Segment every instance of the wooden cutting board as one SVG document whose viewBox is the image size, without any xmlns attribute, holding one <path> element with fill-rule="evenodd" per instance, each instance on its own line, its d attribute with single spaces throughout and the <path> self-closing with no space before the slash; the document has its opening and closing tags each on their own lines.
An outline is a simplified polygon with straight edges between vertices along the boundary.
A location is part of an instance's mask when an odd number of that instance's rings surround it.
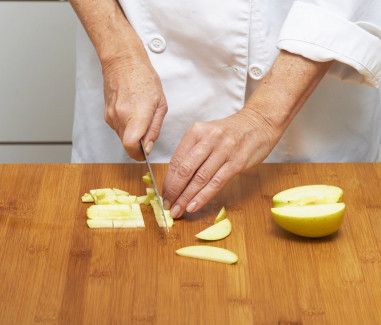
<svg viewBox="0 0 381 325">
<path fill-rule="evenodd" d="M 142 207 L 146 227 L 142 229 L 88 229 L 86 223 L 86 210 L 89 205 L 81 202 L 81 195 L 91 189 L 103 187 L 116 187 L 137 195 L 145 195 L 145 186 L 140 177 L 147 171 L 144 164 L 112 164 L 0 165 L 0 324 L 258 324 L 381 324 L 381 164 L 360 164 L 265 164 L 237 177 L 201 211 L 178 220 L 168 235 L 163 229 L 159 230 L 150 207 Z M 343 225 L 336 234 L 320 239 L 307 239 L 290 234 L 278 227 L 273 220 L 270 211 L 274 194 L 287 188 L 307 184 L 330 184 L 342 187 L 347 208 Z M 175 250 L 184 246 L 202 244 L 193 235 L 212 224 L 223 204 L 234 227 L 231 235 L 224 240 L 207 244 L 230 249 L 239 255 L 239 262 L 234 266 L 176 256 Z M 168 166 L 164 164 L 152 164 L 160 188 Z"/>
</svg>

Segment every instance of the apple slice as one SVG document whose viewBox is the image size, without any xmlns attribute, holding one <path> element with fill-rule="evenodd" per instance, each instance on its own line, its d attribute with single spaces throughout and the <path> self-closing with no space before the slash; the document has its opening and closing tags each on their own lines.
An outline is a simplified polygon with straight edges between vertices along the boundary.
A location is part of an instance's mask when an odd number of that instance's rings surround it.
<svg viewBox="0 0 381 325">
<path fill-rule="evenodd" d="M 330 204 L 307 205 L 303 206 L 290 206 L 276 207 L 271 209 L 275 222 L 284 229 L 295 234 L 306 237 L 321 237 L 329 235 L 337 231 L 342 223 L 344 215 L 345 207 L 345 203 L 332 203 Z"/>
<path fill-rule="evenodd" d="M 95 204 L 99 205 L 106 204 L 104 205 L 111 204 L 117 204 L 116 199 L 117 197 L 114 191 L 110 188 L 102 188 L 100 189 L 96 189 L 90 190 L 90 193 L 94 200 Z"/>
<path fill-rule="evenodd" d="M 138 217 L 136 219 L 132 218 L 127 220 L 112 220 L 114 229 L 115 228 L 132 228 L 145 227 L 145 225 L 143 219 Z"/>
<path fill-rule="evenodd" d="M 126 191 L 115 188 L 113 188 L 113 192 L 117 195 L 129 196 L 129 193 Z"/>
<path fill-rule="evenodd" d="M 230 264 L 235 264 L 238 260 L 238 256 L 234 253 L 226 249 L 211 246 L 199 245 L 197 246 L 190 246 L 179 249 L 176 252 L 177 255 L 188 257 L 201 259 L 218 262 Z"/>
<path fill-rule="evenodd" d="M 217 216 L 214 222 L 214 224 L 216 224 L 221 221 L 225 219 L 226 217 L 226 210 L 224 206 L 223 206 Z"/>
<path fill-rule="evenodd" d="M 225 219 L 213 225 L 195 235 L 197 238 L 210 241 L 213 241 L 222 239 L 226 237 L 231 233 L 232 227 L 231 223 L 229 219 Z"/>
<path fill-rule="evenodd" d="M 150 201 L 150 203 L 153 209 L 154 215 L 159 226 L 160 227 L 166 227 L 165 221 L 158 201 L 157 198 L 155 199 Z M 165 215 L 168 227 L 172 227 L 174 223 L 174 221 L 172 217 L 170 215 L 170 210 L 164 210 Z"/>
<path fill-rule="evenodd" d="M 92 194 L 86 193 L 82 196 L 82 199 L 81 197 L 82 202 L 86 203 L 90 203 L 94 202 L 94 200 L 92 196 L 90 195 Z"/>
<path fill-rule="evenodd" d="M 120 220 L 99 220 L 89 219 L 87 220 L 87 224 L 89 228 L 132 228 L 145 227 L 144 222 L 142 219 L 136 218 L 138 219 Z"/>
<path fill-rule="evenodd" d="M 113 228 L 113 221 L 111 220 L 96 220 L 88 219 L 87 222 L 88 227 L 91 228 Z"/>
<path fill-rule="evenodd" d="M 93 205 L 87 209 L 87 214 L 88 218 L 87 223 L 90 228 L 128 228 L 145 227 L 144 222 L 139 203 L 133 203 L 131 204 L 103 205 Z"/>
<path fill-rule="evenodd" d="M 148 172 L 143 176 L 142 177 L 143 182 L 149 185 L 149 184 L 153 184 L 152 178 L 150 172 Z"/>
<path fill-rule="evenodd" d="M 129 218 L 132 214 L 132 210 L 130 205 L 128 204 L 116 204 L 114 205 L 94 205 L 90 206 L 87 210 L 87 217 L 90 219 L 100 219 L 105 220 L 120 219 L 124 219 Z"/>
<path fill-rule="evenodd" d="M 291 205 L 298 206 L 320 204 L 326 204 L 342 202 L 343 198 L 343 190 L 339 187 L 328 185 L 306 185 L 304 186 L 300 186 L 288 189 L 278 193 L 273 197 L 273 207 L 279 207 Z"/>
</svg>

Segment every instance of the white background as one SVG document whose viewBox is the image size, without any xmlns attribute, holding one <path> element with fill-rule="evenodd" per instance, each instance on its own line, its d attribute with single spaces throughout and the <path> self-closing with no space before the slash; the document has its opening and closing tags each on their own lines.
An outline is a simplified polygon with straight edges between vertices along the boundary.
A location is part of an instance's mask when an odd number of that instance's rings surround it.
<svg viewBox="0 0 381 325">
<path fill-rule="evenodd" d="M 75 89 L 75 39 L 77 19 L 73 10 L 68 2 L 48 1 L 30 1 L 26 2 L 12 1 L 0 1 L 0 163 L 47 162 L 70 162 Z"/>
</svg>

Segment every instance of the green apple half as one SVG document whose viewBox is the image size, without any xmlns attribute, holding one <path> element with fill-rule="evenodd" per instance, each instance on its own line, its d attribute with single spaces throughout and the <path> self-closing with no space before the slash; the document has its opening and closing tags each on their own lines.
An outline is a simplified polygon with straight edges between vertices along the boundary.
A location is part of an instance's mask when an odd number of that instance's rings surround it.
<svg viewBox="0 0 381 325">
<path fill-rule="evenodd" d="M 231 223 L 228 218 L 223 220 L 209 227 L 195 235 L 197 238 L 210 241 L 218 240 L 222 239 L 226 237 L 231 233 L 232 227 Z"/>
<path fill-rule="evenodd" d="M 284 229 L 295 234 L 306 237 L 321 237 L 329 235 L 337 231 L 342 223 L 344 215 L 345 207 L 345 203 L 332 203 L 330 204 L 323 204 L 299 206 L 291 206 L 275 207 L 271 209 L 275 222 Z"/>
<path fill-rule="evenodd" d="M 234 253 L 226 249 L 210 246 L 200 245 L 195 246 L 190 246 L 179 249 L 176 252 L 177 255 L 200 259 L 230 264 L 235 264 L 238 260 L 238 256 Z"/>
<path fill-rule="evenodd" d="M 338 187 L 330 185 L 307 185 L 305 186 L 301 186 L 288 189 L 278 193 L 273 197 L 273 206 L 275 207 L 290 206 L 288 205 L 299 206 L 321 204 L 326 204 L 342 202 L 343 198 L 343 190 Z"/>
</svg>

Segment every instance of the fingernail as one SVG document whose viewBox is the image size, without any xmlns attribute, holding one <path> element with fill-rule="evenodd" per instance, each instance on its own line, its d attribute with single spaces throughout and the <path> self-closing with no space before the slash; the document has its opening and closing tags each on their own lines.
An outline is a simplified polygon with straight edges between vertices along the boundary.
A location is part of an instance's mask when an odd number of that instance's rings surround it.
<svg viewBox="0 0 381 325">
<path fill-rule="evenodd" d="M 166 199 L 164 199 L 163 203 L 163 207 L 164 209 L 169 210 L 171 207 L 171 203 Z"/>
<path fill-rule="evenodd" d="M 197 203 L 198 202 L 194 201 L 193 202 L 189 204 L 186 208 L 186 211 L 190 213 L 194 211 L 197 205 Z"/>
<path fill-rule="evenodd" d="M 151 151 L 153 147 L 153 142 L 151 141 L 149 141 L 145 148 L 145 149 L 148 155 L 149 154 L 150 154 Z"/>
<path fill-rule="evenodd" d="M 173 218 L 178 218 L 179 216 L 179 215 L 181 208 L 180 206 L 176 204 L 171 210 L 170 212 L 170 216 Z"/>
</svg>

